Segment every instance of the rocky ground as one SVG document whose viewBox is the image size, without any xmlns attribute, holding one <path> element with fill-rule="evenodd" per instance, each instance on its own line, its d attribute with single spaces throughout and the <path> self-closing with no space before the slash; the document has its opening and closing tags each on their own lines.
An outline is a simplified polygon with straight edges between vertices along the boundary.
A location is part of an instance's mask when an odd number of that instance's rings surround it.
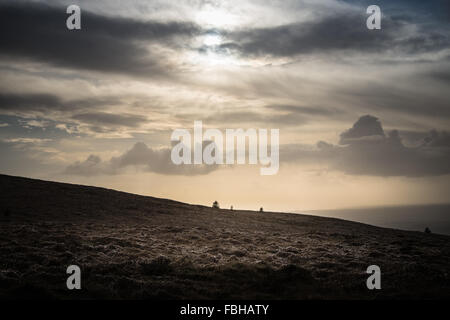
<svg viewBox="0 0 450 320">
<path fill-rule="evenodd" d="M 450 236 L 386 229 L 342 220 L 295 214 L 225 210 L 185 204 L 169 200 L 140 196 L 106 189 L 50 182 L 0 175 L 0 298 L 7 299 L 23 298 L 154 299 L 353 299 L 450 298 Z M 82 274 L 82 290 L 67 290 L 66 285 L 66 267 L 73 264 L 80 266 Z M 382 271 L 381 290 L 368 290 L 366 286 L 366 268 L 373 264 L 378 265 Z"/>
</svg>

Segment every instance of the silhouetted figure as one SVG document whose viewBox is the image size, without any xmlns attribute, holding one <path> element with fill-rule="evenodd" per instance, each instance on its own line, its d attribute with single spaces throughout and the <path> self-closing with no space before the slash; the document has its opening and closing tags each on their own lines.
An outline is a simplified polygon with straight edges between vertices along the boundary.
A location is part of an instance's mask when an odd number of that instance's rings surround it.
<svg viewBox="0 0 450 320">
<path fill-rule="evenodd" d="M 431 232 L 431 231 L 427 226 L 424 231 L 425 233 L 430 234 Z"/>
<path fill-rule="evenodd" d="M 219 205 L 218 201 L 214 201 L 213 205 L 211 206 L 214 208 L 219 209 L 220 208 Z"/>
<path fill-rule="evenodd" d="M 263 207 L 261 207 L 259 211 L 259 212 L 263 212 Z"/>
<path fill-rule="evenodd" d="M 233 211 L 233 206 L 232 207 L 231 205 L 230 210 Z"/>
</svg>

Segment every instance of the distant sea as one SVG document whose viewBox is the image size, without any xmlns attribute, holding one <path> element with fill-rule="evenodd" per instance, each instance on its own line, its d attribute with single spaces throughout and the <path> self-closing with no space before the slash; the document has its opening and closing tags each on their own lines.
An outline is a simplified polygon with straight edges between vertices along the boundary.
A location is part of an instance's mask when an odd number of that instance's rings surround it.
<svg viewBox="0 0 450 320">
<path fill-rule="evenodd" d="M 377 226 L 398 229 L 417 231 L 424 231 L 427 226 L 433 233 L 450 235 L 450 204 L 445 204 L 441 205 L 425 205 L 405 206 L 366 208 L 354 209 L 324 210 L 312 211 L 295 211 L 295 213 L 301 213 L 327 217 L 337 218 L 354 221 Z"/>
</svg>

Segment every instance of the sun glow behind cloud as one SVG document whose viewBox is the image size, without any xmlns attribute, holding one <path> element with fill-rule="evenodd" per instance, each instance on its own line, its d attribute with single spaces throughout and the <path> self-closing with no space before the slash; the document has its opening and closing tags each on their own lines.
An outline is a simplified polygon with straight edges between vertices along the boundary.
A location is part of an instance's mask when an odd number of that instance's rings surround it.
<svg viewBox="0 0 450 320">
<path fill-rule="evenodd" d="M 195 16 L 195 22 L 202 26 L 209 28 L 228 28 L 235 27 L 239 22 L 238 17 L 222 9 L 213 7 L 208 5 L 199 11 Z"/>
<path fill-rule="evenodd" d="M 217 46 L 221 44 L 223 40 L 222 41 L 222 36 L 219 34 L 214 33 L 212 34 L 208 34 L 205 36 L 204 37 L 203 41 L 204 45 L 209 47 L 212 46 Z"/>
<path fill-rule="evenodd" d="M 227 50 L 219 50 L 219 46 L 224 43 L 225 39 L 217 30 L 223 30 L 232 28 L 237 26 L 239 22 L 237 17 L 226 10 L 210 5 L 206 5 L 198 12 L 195 15 L 194 21 L 205 29 L 209 29 L 212 30 L 199 37 L 198 45 L 202 49 L 194 53 L 188 53 L 188 61 L 197 67 L 203 66 L 209 69 L 212 67 L 221 66 L 234 66 L 243 64 L 237 58 L 232 56 Z"/>
</svg>

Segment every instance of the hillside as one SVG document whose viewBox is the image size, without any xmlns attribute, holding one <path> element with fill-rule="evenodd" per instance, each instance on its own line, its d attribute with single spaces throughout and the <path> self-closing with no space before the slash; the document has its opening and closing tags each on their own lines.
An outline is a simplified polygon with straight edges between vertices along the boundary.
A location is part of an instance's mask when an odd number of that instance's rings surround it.
<svg viewBox="0 0 450 320">
<path fill-rule="evenodd" d="M 443 298 L 450 298 L 450 237 L 446 236 L 381 228 L 343 220 L 296 214 L 223 210 L 92 187 L 66 184 L 0 175 L 0 298 L 72 298 L 163 299 L 167 298 L 196 299 L 308 299 Z M 382 273 L 382 290 L 369 291 L 366 287 L 366 267 L 374 264 L 380 266 Z M 82 290 L 66 290 L 66 267 L 73 264 L 80 266 L 82 273 Z"/>
</svg>

